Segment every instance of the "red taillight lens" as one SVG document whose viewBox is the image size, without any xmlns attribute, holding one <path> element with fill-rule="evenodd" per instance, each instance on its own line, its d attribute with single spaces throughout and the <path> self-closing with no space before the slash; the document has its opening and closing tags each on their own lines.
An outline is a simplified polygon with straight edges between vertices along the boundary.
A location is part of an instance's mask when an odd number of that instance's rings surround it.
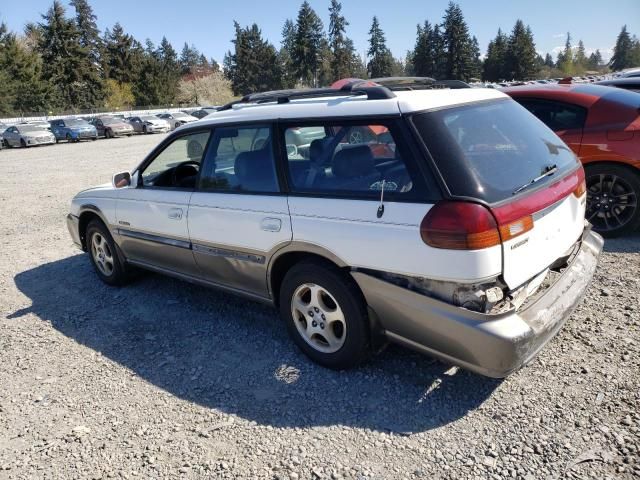
<svg viewBox="0 0 640 480">
<path fill-rule="evenodd" d="M 482 205 L 465 202 L 442 201 L 433 206 L 421 223 L 420 230 L 423 241 L 432 247 L 439 248 L 461 250 L 472 250 L 486 248 L 500 244 L 500 234 L 494 218 L 490 211 Z"/>
</svg>

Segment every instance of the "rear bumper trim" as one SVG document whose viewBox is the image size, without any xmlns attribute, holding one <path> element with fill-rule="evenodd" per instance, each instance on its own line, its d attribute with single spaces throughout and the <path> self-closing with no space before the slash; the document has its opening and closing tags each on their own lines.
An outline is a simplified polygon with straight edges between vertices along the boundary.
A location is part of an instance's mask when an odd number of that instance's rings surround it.
<svg viewBox="0 0 640 480">
<path fill-rule="evenodd" d="M 385 333 L 390 340 L 439 358 L 445 361 L 490 377 L 504 377 L 530 362 L 550 339 L 555 336 L 582 298 L 593 276 L 603 244 L 602 237 L 586 228 L 578 253 L 555 283 L 534 301 L 517 312 L 513 310 L 495 315 L 479 313 L 449 304 L 400 287 L 360 272 L 352 272 L 368 303 L 377 316 Z"/>
</svg>

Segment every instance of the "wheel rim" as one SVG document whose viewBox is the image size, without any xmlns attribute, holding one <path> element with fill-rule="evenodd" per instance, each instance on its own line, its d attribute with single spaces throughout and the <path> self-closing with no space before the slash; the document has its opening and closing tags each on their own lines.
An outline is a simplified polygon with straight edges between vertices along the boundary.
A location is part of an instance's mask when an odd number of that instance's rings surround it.
<svg viewBox="0 0 640 480">
<path fill-rule="evenodd" d="M 91 246 L 92 256 L 98 269 L 106 276 L 111 276 L 114 270 L 114 259 L 110 248 L 104 237 L 99 233 L 95 233 L 92 238 Z"/>
<path fill-rule="evenodd" d="M 327 290 L 320 286 L 312 283 L 306 283 L 298 287 L 294 292 L 291 303 L 291 310 L 296 329 L 306 343 L 316 350 L 323 353 L 333 353 L 337 351 L 343 346 L 346 339 L 346 322 L 342 311 L 337 301 Z"/>
<path fill-rule="evenodd" d="M 588 221 L 592 223 L 597 230 L 604 231 L 616 230 L 625 226 L 633 217 L 637 208 L 637 194 L 629 183 L 622 177 L 612 174 L 600 174 L 587 177 L 587 198 L 586 217 Z"/>
</svg>

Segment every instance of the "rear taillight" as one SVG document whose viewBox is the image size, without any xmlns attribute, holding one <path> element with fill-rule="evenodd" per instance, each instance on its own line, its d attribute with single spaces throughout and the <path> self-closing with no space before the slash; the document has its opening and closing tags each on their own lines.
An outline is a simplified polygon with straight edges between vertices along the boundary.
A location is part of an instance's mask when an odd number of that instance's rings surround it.
<svg viewBox="0 0 640 480">
<path fill-rule="evenodd" d="M 496 222 L 490 211 L 482 205 L 465 202 L 441 201 L 431 208 L 421 223 L 420 229 L 422 239 L 426 244 L 436 248 L 463 250 L 472 250 L 486 248 L 500 244 L 500 236 Z"/>
<path fill-rule="evenodd" d="M 586 181 L 583 179 L 575 189 L 573 192 L 573 195 L 578 198 L 580 198 L 585 194 L 586 190 Z"/>
<path fill-rule="evenodd" d="M 427 214 L 421 223 L 420 230 L 423 241 L 428 245 L 437 248 L 460 250 L 474 250 L 492 247 L 530 231 L 533 227 L 533 218 L 529 215 L 520 218 L 503 224 L 498 224 L 490 210 L 482 205 L 466 202 L 443 201 L 436 204 Z"/>
</svg>

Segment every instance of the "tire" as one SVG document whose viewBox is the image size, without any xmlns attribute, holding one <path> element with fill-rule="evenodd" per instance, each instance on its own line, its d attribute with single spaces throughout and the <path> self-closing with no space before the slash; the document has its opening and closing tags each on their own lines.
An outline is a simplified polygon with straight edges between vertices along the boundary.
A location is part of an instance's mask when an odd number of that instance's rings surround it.
<svg viewBox="0 0 640 480">
<path fill-rule="evenodd" d="M 85 234 L 87 249 L 93 266 L 99 278 L 105 283 L 112 286 L 120 286 L 125 284 L 129 277 L 127 268 L 121 257 L 113 239 L 105 225 L 101 221 L 93 220 L 88 225 Z"/>
<path fill-rule="evenodd" d="M 27 148 L 27 145 L 24 139 L 20 139 L 20 146 L 23 148 Z"/>
<path fill-rule="evenodd" d="M 145 125 L 144 124 L 142 133 L 146 135 L 147 134 L 148 134 L 147 126 Z"/>
<path fill-rule="evenodd" d="M 368 314 L 364 298 L 355 283 L 335 266 L 315 261 L 302 261 L 291 268 L 284 277 L 280 290 L 280 313 L 295 344 L 313 361 L 328 368 L 339 370 L 355 367 L 368 358 L 370 351 Z"/>
<path fill-rule="evenodd" d="M 113 137 L 112 133 L 110 129 L 106 129 L 108 130 L 105 130 L 105 138 L 110 139 Z"/>
<path fill-rule="evenodd" d="M 585 167 L 587 190 L 587 202 L 586 217 L 593 225 L 594 230 L 606 237 L 611 238 L 626 234 L 636 230 L 640 227 L 640 171 L 618 164 L 600 164 Z"/>
<path fill-rule="evenodd" d="M 71 138 L 71 134 L 67 133 L 66 135 L 66 139 L 68 143 L 72 143 L 73 141 L 72 136 Z"/>
</svg>

